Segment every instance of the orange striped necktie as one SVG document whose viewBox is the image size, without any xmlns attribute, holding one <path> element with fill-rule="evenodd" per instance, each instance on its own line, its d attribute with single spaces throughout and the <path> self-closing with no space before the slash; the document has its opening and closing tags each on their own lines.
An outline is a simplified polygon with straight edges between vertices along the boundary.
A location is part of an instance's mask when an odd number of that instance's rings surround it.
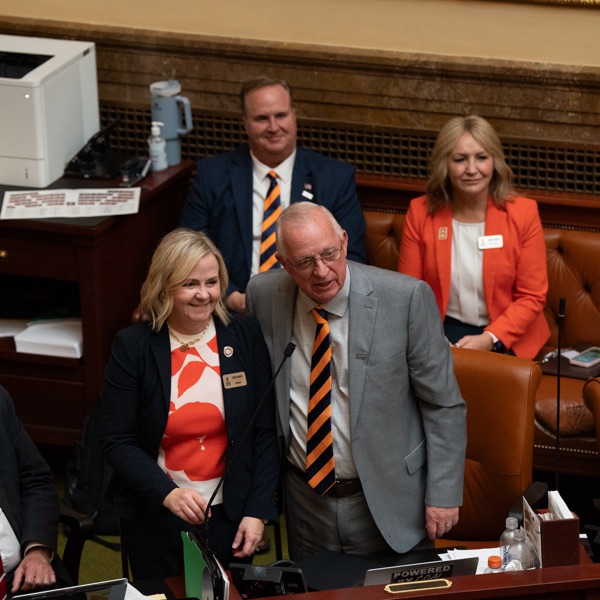
<svg viewBox="0 0 600 600">
<path fill-rule="evenodd" d="M 274 268 L 280 267 L 280 263 L 276 260 L 276 241 L 275 224 L 281 212 L 280 187 L 277 180 L 277 176 L 276 172 L 272 170 L 268 174 L 270 182 L 268 192 L 264 202 L 263 217 L 260 250 L 260 259 L 259 272 L 264 272 Z"/>
<path fill-rule="evenodd" d="M 331 360 L 332 353 L 330 339 L 330 331 L 326 311 L 318 304 L 312 311 L 317 323 L 311 363 L 310 386 L 310 396 L 307 419 L 307 454 L 306 469 L 308 484 L 323 496 L 335 482 L 335 468 L 333 450 L 331 420 L 331 391 L 332 387 Z"/>
</svg>

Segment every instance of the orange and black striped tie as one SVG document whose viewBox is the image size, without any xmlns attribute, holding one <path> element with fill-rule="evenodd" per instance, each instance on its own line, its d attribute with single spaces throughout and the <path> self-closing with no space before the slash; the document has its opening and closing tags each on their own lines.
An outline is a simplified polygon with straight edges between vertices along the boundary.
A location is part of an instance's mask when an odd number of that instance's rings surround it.
<svg viewBox="0 0 600 600">
<path fill-rule="evenodd" d="M 310 397 L 308 410 L 307 437 L 307 456 L 306 469 L 308 484 L 323 496 L 335 482 L 335 468 L 333 452 L 331 420 L 331 392 L 332 388 L 331 359 L 332 355 L 329 326 L 327 318 L 327 312 L 318 304 L 312 311 L 317 323 L 311 363 L 310 386 Z"/>
<path fill-rule="evenodd" d="M 270 182 L 268 192 L 264 202 L 264 207 L 262 228 L 260 250 L 260 259 L 259 272 L 264 272 L 281 266 L 276 257 L 276 240 L 275 225 L 278 218 L 281 213 L 280 188 L 277 179 L 277 175 L 275 171 L 270 171 L 268 175 Z"/>
</svg>

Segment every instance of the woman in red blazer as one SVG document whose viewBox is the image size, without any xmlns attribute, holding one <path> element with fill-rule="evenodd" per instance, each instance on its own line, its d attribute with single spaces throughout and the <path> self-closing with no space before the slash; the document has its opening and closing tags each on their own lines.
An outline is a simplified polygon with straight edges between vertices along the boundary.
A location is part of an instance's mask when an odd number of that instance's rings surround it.
<svg viewBox="0 0 600 600">
<path fill-rule="evenodd" d="M 433 288 L 449 341 L 457 346 L 483 350 L 509 352 L 533 359 L 551 334 L 543 313 L 548 285 L 545 244 L 536 201 L 515 195 L 510 167 L 506 164 L 500 140 L 491 125 L 480 116 L 455 117 L 447 122 L 438 135 L 431 157 L 431 176 L 424 195 L 412 201 L 407 212 L 400 249 L 398 271 L 426 281 Z"/>
</svg>

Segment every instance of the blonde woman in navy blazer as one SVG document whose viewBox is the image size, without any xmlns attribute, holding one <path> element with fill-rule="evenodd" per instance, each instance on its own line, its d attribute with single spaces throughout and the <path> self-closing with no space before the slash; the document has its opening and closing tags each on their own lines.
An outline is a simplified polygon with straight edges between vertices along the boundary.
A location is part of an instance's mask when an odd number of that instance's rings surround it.
<svg viewBox="0 0 600 600">
<path fill-rule="evenodd" d="M 211 548 L 226 566 L 231 560 L 249 561 L 262 535 L 265 521 L 278 519 L 275 497 L 279 457 L 275 432 L 273 394 L 267 392 L 271 374 L 268 352 L 257 321 L 249 317 L 229 316 L 223 304 L 223 295 L 227 287 L 227 274 L 222 258 L 210 240 L 202 233 L 181 229 L 166 235 L 155 253 L 148 277 L 143 287 L 140 308 L 150 321 L 125 328 L 117 335 L 106 371 L 102 402 L 102 442 L 107 460 L 115 471 L 115 503 L 122 520 L 133 578 L 163 577 L 181 574 L 182 565 L 181 532 L 204 523 L 208 499 L 193 489 L 181 488 L 158 462 L 163 437 L 176 400 L 172 392 L 172 362 L 195 348 L 196 339 L 212 323 L 217 337 L 213 349 L 220 374 L 226 435 L 223 453 L 219 460 L 224 477 L 222 503 L 211 505 L 209 521 Z M 199 434 L 196 450 L 183 456 L 201 471 L 204 447 L 213 442 Z M 265 392 L 266 400 L 234 461 L 230 461 Z M 196 336 L 178 348 L 180 332 Z M 183 295 L 191 300 L 183 305 L 176 300 Z M 182 331 L 187 322 L 198 329 Z"/>
</svg>

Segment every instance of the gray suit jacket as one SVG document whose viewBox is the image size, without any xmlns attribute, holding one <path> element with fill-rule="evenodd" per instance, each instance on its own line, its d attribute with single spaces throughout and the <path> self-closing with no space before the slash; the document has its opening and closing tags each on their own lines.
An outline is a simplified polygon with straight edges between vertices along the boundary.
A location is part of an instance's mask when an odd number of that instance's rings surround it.
<svg viewBox="0 0 600 600">
<path fill-rule="evenodd" d="M 348 261 L 350 278 L 348 361 L 350 374 L 349 390 L 352 448 L 353 456 L 369 508 L 382 534 L 396 552 L 406 552 L 425 537 L 425 505 L 452 507 L 461 505 L 466 443 L 466 408 L 455 379 L 451 354 L 432 291 L 426 283 L 397 273 Z M 280 269 L 252 277 L 246 291 L 248 307 L 261 324 L 274 368 L 280 363 L 284 348 L 292 340 L 292 327 L 297 287 L 286 271 Z M 289 442 L 290 386 L 293 355 L 285 365 L 276 383 L 279 432 L 282 438 L 284 455 Z"/>
</svg>

